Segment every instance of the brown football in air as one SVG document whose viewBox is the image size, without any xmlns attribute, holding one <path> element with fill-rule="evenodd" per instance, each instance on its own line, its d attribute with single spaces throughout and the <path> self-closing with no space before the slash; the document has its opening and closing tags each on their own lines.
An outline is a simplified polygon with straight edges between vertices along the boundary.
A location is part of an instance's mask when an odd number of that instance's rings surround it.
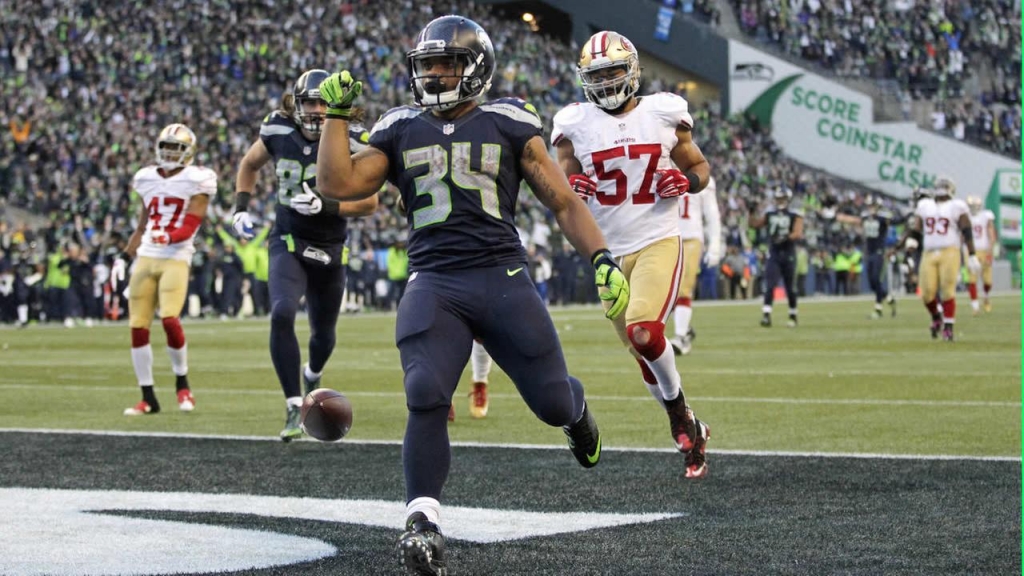
<svg viewBox="0 0 1024 576">
<path fill-rule="evenodd" d="M 353 409 L 350 401 L 343 394 L 331 389 L 321 388 L 311 392 L 305 396 L 301 409 L 301 427 L 306 434 L 318 440 L 328 442 L 336 441 L 344 437 L 350 429 L 353 421 Z"/>
</svg>

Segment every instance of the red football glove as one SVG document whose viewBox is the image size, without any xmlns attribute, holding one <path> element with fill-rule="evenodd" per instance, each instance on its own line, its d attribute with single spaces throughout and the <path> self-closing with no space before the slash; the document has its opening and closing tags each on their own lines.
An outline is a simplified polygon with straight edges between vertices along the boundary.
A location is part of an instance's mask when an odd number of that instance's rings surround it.
<svg viewBox="0 0 1024 576">
<path fill-rule="evenodd" d="M 673 198 L 689 192 L 690 188 L 690 183 L 687 177 L 677 169 L 662 169 L 656 171 L 655 176 L 657 181 L 656 190 L 657 194 L 663 198 Z"/>
<path fill-rule="evenodd" d="M 568 181 L 574 192 L 585 202 L 597 192 L 597 183 L 585 175 L 581 174 L 574 174 L 569 176 Z"/>
<path fill-rule="evenodd" d="M 163 246 L 170 244 L 170 236 L 166 231 L 162 230 L 154 230 L 149 233 L 149 239 L 154 245 Z"/>
</svg>

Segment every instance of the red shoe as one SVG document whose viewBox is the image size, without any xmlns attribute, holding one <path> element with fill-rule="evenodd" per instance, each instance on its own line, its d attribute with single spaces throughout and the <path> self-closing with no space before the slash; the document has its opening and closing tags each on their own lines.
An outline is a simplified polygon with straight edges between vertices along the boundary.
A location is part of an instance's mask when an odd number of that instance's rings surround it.
<svg viewBox="0 0 1024 576">
<path fill-rule="evenodd" d="M 187 388 L 177 391 L 177 398 L 180 410 L 186 412 L 190 412 L 194 410 L 195 402 L 190 389 Z"/>
<path fill-rule="evenodd" d="M 149 403 L 144 400 L 140 400 L 135 406 L 125 409 L 123 413 L 126 416 L 137 416 L 159 412 L 159 408 L 155 409 Z"/>
<path fill-rule="evenodd" d="M 685 477 L 689 479 L 703 478 L 707 475 L 708 469 L 705 454 L 705 449 L 707 441 L 710 437 L 710 429 L 706 424 L 699 420 L 695 419 L 697 433 L 693 448 L 687 453 L 685 458 L 686 468 Z"/>
<path fill-rule="evenodd" d="M 481 419 L 487 416 L 489 406 L 489 402 L 487 394 L 487 383 L 483 382 L 473 382 L 473 389 L 470 393 L 470 413 L 472 418 L 477 419 Z"/>
</svg>

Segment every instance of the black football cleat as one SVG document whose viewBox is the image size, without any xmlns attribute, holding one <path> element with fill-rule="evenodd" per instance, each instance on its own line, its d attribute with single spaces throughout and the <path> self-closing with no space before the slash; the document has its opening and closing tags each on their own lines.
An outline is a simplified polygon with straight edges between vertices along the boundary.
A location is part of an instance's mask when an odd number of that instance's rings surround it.
<svg viewBox="0 0 1024 576">
<path fill-rule="evenodd" d="M 945 324 L 942 330 L 942 340 L 949 342 L 954 342 L 954 332 L 952 323 L 945 323 Z"/>
<path fill-rule="evenodd" d="M 930 327 L 930 331 L 932 339 L 937 339 L 942 329 L 942 324 L 941 320 L 933 320 Z"/>
<path fill-rule="evenodd" d="M 894 296 L 890 294 L 887 299 L 887 303 L 891 308 L 891 317 L 896 317 L 897 313 L 897 302 Z"/>
<path fill-rule="evenodd" d="M 567 438 L 570 450 L 582 467 L 591 468 L 598 464 L 601 454 L 601 438 L 597 424 L 590 411 L 589 406 L 585 404 L 583 415 L 575 424 L 564 426 L 563 430 Z"/>
<path fill-rule="evenodd" d="M 769 313 L 763 313 L 760 323 L 761 327 L 771 327 L 772 323 L 771 316 Z"/>
<path fill-rule="evenodd" d="M 691 409 L 681 401 L 667 408 L 670 424 L 670 428 L 676 448 L 685 455 L 686 472 L 685 478 L 701 478 L 707 475 L 707 467 L 705 455 L 705 448 L 707 441 L 710 437 L 710 428 L 700 420 L 696 419 Z"/>
<path fill-rule="evenodd" d="M 445 556 L 445 545 L 444 538 L 439 527 L 434 523 L 429 521 L 424 513 L 416 512 L 407 518 L 406 531 L 400 537 L 397 543 L 397 551 L 399 562 L 409 574 L 420 576 L 447 576 L 448 572 Z"/>
</svg>

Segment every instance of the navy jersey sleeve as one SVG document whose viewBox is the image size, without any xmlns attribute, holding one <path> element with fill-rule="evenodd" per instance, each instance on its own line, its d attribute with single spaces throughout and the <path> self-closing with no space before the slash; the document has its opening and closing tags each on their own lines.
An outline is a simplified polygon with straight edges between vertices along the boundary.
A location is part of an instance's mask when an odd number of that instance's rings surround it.
<svg viewBox="0 0 1024 576">
<path fill-rule="evenodd" d="M 534 137 L 542 135 L 542 122 L 534 106 L 518 98 L 502 98 L 486 103 L 480 107 L 483 111 L 496 115 L 496 121 L 501 131 L 509 140 L 516 153 L 521 153 L 527 142 Z"/>
<path fill-rule="evenodd" d="M 296 132 L 296 126 L 293 120 L 279 111 L 273 111 L 264 118 L 260 128 L 259 136 L 264 145 L 273 157 L 277 157 L 281 156 L 280 145 L 281 141 L 289 137 Z"/>
<path fill-rule="evenodd" d="M 411 107 L 405 106 L 392 109 L 386 112 L 378 119 L 370 133 L 367 141 L 368 145 L 377 148 L 391 159 L 395 150 L 395 140 L 404 121 L 418 116 L 422 111 Z"/>
<path fill-rule="evenodd" d="M 369 143 L 369 133 L 362 125 L 350 125 L 349 131 L 350 145 L 350 153 L 355 154 L 367 148 Z"/>
</svg>

